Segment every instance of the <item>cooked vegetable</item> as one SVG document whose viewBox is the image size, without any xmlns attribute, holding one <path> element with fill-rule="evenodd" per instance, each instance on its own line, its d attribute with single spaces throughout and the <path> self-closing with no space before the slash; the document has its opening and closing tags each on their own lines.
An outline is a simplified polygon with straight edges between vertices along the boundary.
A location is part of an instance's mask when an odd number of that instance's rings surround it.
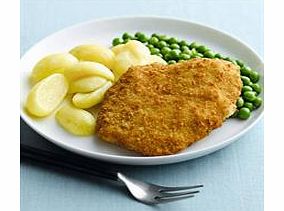
<svg viewBox="0 0 284 211">
<path fill-rule="evenodd" d="M 140 32 L 137 32 L 135 35 L 135 36 L 137 39 L 138 40 L 143 43 L 147 42 L 148 40 L 147 36 L 144 34 Z"/>
<path fill-rule="evenodd" d="M 55 54 L 49 55 L 41 59 L 34 67 L 32 71 L 31 78 L 32 84 L 36 83 L 44 78 L 45 78 L 52 74 L 57 73 L 63 73 L 65 69 L 78 62 L 78 59 L 72 55 L 68 53 L 58 53 L 60 54 Z"/>
<path fill-rule="evenodd" d="M 69 104 L 66 104 L 56 112 L 56 119 L 61 126 L 69 132 L 73 134 L 83 136 L 90 135 L 94 134 L 96 121 L 94 116 L 89 112 L 82 109 L 77 108 Z"/>
<path fill-rule="evenodd" d="M 254 83 L 257 83 L 259 80 L 260 76 L 258 72 L 256 71 L 252 71 L 249 75 L 250 80 Z"/>
<path fill-rule="evenodd" d="M 250 117 L 250 113 L 251 113 L 249 108 L 244 107 L 240 109 L 238 113 L 238 117 L 241 119 L 245 119 L 244 120 L 249 118 Z"/>
<path fill-rule="evenodd" d="M 68 92 L 71 93 L 76 93 L 81 92 L 79 93 L 91 92 L 101 87 L 108 82 L 107 81 L 105 78 L 104 78 L 97 76 L 92 76 L 84 78 L 77 80 L 76 80 L 70 83 L 69 89 Z"/>
<path fill-rule="evenodd" d="M 100 63 L 104 65 L 110 69 L 112 69 L 114 61 L 114 54 L 110 49 L 100 45 L 80 45 L 70 50 L 70 53 L 76 57 L 81 61 L 90 61 Z"/>
<path fill-rule="evenodd" d="M 260 84 L 256 83 L 254 84 L 251 85 L 251 86 L 253 90 L 259 94 L 261 92 L 261 88 Z"/>
<path fill-rule="evenodd" d="M 240 108 L 244 105 L 244 101 L 242 97 L 240 97 L 237 102 L 237 107 Z"/>
<path fill-rule="evenodd" d="M 249 108 L 250 112 L 251 111 L 255 108 L 254 107 L 253 103 L 249 102 L 245 102 L 243 106 L 244 107 Z"/>
<path fill-rule="evenodd" d="M 149 39 L 149 43 L 153 45 L 154 46 L 156 46 L 158 44 L 159 40 L 157 37 L 152 37 Z"/>
<path fill-rule="evenodd" d="M 214 52 L 209 50 L 209 51 L 204 52 L 204 57 L 209 58 L 214 58 L 215 56 Z"/>
<path fill-rule="evenodd" d="M 253 103 L 256 108 L 260 107 L 262 103 L 262 99 L 260 97 L 256 97 L 253 102 Z"/>
<path fill-rule="evenodd" d="M 94 62 L 84 61 L 80 62 L 79 62 L 66 69 L 64 73 L 66 77 L 70 82 L 79 79 L 90 76 L 99 76 L 107 79 L 112 81 L 114 80 L 114 76 L 112 72 L 107 67 L 102 64 Z"/>
<path fill-rule="evenodd" d="M 29 113 L 38 117 L 43 117 L 48 115 L 52 113 L 58 106 L 63 100 L 67 93 L 68 89 L 68 83 L 63 74 L 55 73 L 42 80 L 35 85 L 31 90 L 28 95 L 27 100 L 25 106 Z"/>
<path fill-rule="evenodd" d="M 175 60 L 172 60 L 168 61 L 168 64 L 175 64 L 177 62 Z"/>
<path fill-rule="evenodd" d="M 151 54 L 149 49 L 142 43 L 138 41 L 134 40 L 132 40 L 125 44 L 119 45 L 116 46 L 112 48 L 113 53 L 114 52 L 115 56 L 113 72 L 114 72 L 116 80 L 124 73 L 128 70 L 129 67 L 135 65 L 142 65 L 149 64 L 150 62 L 150 56 Z"/>
<path fill-rule="evenodd" d="M 253 91 L 253 88 L 251 86 L 245 85 L 242 87 L 242 93 L 246 92 L 247 91 Z"/>
<path fill-rule="evenodd" d="M 151 55 L 149 61 L 150 65 L 152 63 L 158 63 L 165 64 L 166 66 L 167 62 L 160 57 L 156 55 Z"/>
<path fill-rule="evenodd" d="M 241 76 L 241 79 L 243 83 L 243 85 L 251 85 L 252 83 L 249 77 L 245 76 Z"/>
<path fill-rule="evenodd" d="M 174 43 L 175 44 L 171 44 L 170 47 L 172 49 L 180 49 L 180 46 L 178 44 Z"/>
<path fill-rule="evenodd" d="M 73 96 L 72 101 L 75 106 L 79 108 L 89 108 L 100 103 L 103 99 L 105 92 L 112 86 L 112 82 L 108 82 L 100 88 L 92 92 L 86 93 L 77 93 Z"/>
<path fill-rule="evenodd" d="M 112 42 L 112 45 L 114 46 L 124 43 L 122 42 L 124 41 L 119 38 L 114 38 Z"/>
<path fill-rule="evenodd" d="M 242 75 L 245 76 L 249 76 L 251 73 L 252 72 L 251 68 L 247 66 L 243 66 L 243 68 L 242 66 L 240 70 Z"/>
<path fill-rule="evenodd" d="M 248 101 L 253 102 L 254 101 L 256 97 L 256 93 L 252 91 L 245 91 L 243 94 L 243 98 Z"/>
<path fill-rule="evenodd" d="M 161 40 L 163 41 L 159 41 L 157 44 L 157 48 L 158 46 L 161 50 L 163 47 L 167 47 L 168 45 L 165 41 Z"/>
</svg>

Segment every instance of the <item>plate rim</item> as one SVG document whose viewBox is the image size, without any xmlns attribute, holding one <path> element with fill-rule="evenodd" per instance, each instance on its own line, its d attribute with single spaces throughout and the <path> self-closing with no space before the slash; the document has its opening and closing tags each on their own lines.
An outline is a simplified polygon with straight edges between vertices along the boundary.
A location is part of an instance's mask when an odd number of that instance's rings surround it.
<svg viewBox="0 0 284 211">
<path fill-rule="evenodd" d="M 28 119 L 27 115 L 21 107 L 20 112 L 20 116 L 31 129 L 35 131 L 43 137 L 52 143 L 69 151 L 85 156 L 95 159 L 103 160 L 104 161 L 114 163 L 118 163 L 126 165 L 157 165 L 173 163 L 189 160 L 209 154 L 219 150 L 223 148 L 237 140 L 246 133 L 254 127 L 262 118 L 264 113 L 264 109 L 262 109 L 258 117 L 246 128 L 240 132 L 224 141 L 213 146 L 210 146 L 197 150 L 169 155 L 155 156 L 145 156 L 113 155 L 104 153 L 96 152 L 91 152 L 87 150 L 80 148 L 76 148 L 67 144 L 64 142 L 59 142 L 49 137 L 35 127 L 33 122 Z M 263 67 L 264 65 L 262 57 L 251 47 L 247 43 L 232 35 L 222 30 L 217 29 L 202 23 L 189 20 L 181 18 L 175 18 L 167 16 L 158 16 L 148 15 L 146 16 L 116 16 L 104 18 L 93 19 L 86 21 L 81 22 L 65 27 L 46 36 L 38 41 L 25 51 L 21 57 L 21 61 L 25 58 L 26 54 L 38 45 L 46 40 L 58 35 L 66 30 L 70 30 L 83 25 L 87 25 L 93 23 L 107 21 L 111 21 L 119 19 L 123 20 L 136 19 L 153 19 L 165 21 L 175 21 L 182 22 L 200 27 L 206 28 L 222 35 L 230 38 L 237 42 L 237 43 L 250 50 L 253 55 L 260 61 L 260 65 Z M 192 158 L 186 158 L 191 154 Z M 135 161 L 139 162 L 141 163 L 136 163 Z M 148 162 L 150 161 L 154 163 Z"/>
</svg>

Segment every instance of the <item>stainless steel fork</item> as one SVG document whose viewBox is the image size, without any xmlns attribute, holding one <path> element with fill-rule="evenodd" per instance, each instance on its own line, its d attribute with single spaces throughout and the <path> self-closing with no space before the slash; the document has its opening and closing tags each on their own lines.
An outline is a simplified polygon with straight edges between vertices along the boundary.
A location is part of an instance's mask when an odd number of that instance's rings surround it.
<svg viewBox="0 0 284 211">
<path fill-rule="evenodd" d="M 176 201 L 179 200 L 194 197 L 195 194 L 199 193 L 199 188 L 203 187 L 203 185 L 186 186 L 176 187 L 171 187 L 161 186 L 153 184 L 140 181 L 126 176 L 121 173 L 117 173 L 119 180 L 123 182 L 126 186 L 134 198 L 143 203 L 150 204 L 156 204 Z"/>
<path fill-rule="evenodd" d="M 112 171 L 104 166 L 100 165 L 92 160 L 76 156 L 67 155 L 63 155 L 56 153 L 40 149 L 27 146 L 21 144 L 21 158 L 25 158 L 42 163 L 44 163 L 52 166 L 75 171 L 93 176 L 99 177 L 115 181 L 120 182 L 125 185 L 134 198 L 140 202 L 147 204 L 156 204 L 170 202 L 193 197 L 198 193 L 199 193 L 199 189 L 203 187 L 203 185 L 186 186 L 176 187 L 171 187 L 161 186 L 153 184 L 140 181 L 129 177 L 121 173 L 116 171 Z"/>
</svg>

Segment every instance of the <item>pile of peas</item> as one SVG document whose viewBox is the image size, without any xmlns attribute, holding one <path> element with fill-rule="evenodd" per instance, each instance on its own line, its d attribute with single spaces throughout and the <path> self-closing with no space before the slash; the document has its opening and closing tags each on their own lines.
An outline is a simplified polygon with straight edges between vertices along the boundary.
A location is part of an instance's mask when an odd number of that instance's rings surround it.
<svg viewBox="0 0 284 211">
<path fill-rule="evenodd" d="M 132 35 L 128 33 L 124 33 L 121 38 L 113 38 L 112 45 L 114 46 L 127 43 L 130 40 L 137 40 L 145 44 L 149 49 L 152 55 L 156 55 L 161 57 L 169 64 L 174 64 L 181 61 L 188 60 L 194 58 L 216 58 L 226 60 L 235 64 L 240 67 L 241 77 L 243 84 L 241 97 L 237 100 L 237 111 L 231 117 L 237 117 L 240 119 L 248 119 L 250 116 L 252 111 L 261 106 L 262 102 L 262 99 L 259 95 L 262 89 L 259 83 L 260 76 L 258 72 L 253 70 L 248 66 L 241 61 L 232 59 L 230 57 L 226 57 L 218 53 L 213 52 L 213 51 L 204 45 L 199 44 L 196 42 L 189 43 L 184 40 L 178 40 L 177 38 L 159 34 L 154 33 L 149 37 L 143 33 L 138 32 Z"/>
</svg>

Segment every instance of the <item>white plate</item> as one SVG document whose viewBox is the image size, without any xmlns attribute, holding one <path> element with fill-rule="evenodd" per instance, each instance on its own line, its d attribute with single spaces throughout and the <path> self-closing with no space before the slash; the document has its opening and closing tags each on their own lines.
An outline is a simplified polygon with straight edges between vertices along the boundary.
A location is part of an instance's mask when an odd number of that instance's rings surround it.
<svg viewBox="0 0 284 211">
<path fill-rule="evenodd" d="M 76 45 L 87 43 L 100 43 L 110 47 L 113 38 L 122 35 L 123 31 L 133 33 L 139 31 L 147 33 L 149 35 L 153 33 L 161 33 L 190 41 L 197 41 L 206 45 L 215 51 L 235 58 L 239 58 L 254 69 L 260 72 L 261 76 L 260 82 L 263 87 L 263 63 L 257 54 L 245 44 L 233 37 L 229 35 L 206 26 L 186 21 L 169 18 L 149 17 L 128 17 L 126 18 L 117 18 L 97 20 L 84 23 L 69 27 L 49 36 L 38 43 L 34 46 L 22 57 L 21 64 L 21 116 L 28 125 L 51 142 L 68 150 L 87 156 L 105 161 L 124 164 L 141 165 L 152 165 L 173 163 L 193 159 L 213 152 L 230 144 L 246 133 L 260 118 L 263 112 L 263 106 L 255 111 L 250 119 L 245 121 L 234 119 L 229 119 L 219 128 L 210 133 L 210 135 L 194 144 L 185 150 L 179 153 L 174 155 L 150 157 L 145 157 L 99 140 L 95 137 L 79 137 L 71 135 L 60 127 L 57 124 L 53 116 L 40 120 L 36 120 L 31 118 L 24 112 L 23 107 L 26 96 L 31 87 L 28 82 L 28 77 L 35 63 L 44 56 L 51 53 L 62 52 L 66 52 Z"/>
</svg>

